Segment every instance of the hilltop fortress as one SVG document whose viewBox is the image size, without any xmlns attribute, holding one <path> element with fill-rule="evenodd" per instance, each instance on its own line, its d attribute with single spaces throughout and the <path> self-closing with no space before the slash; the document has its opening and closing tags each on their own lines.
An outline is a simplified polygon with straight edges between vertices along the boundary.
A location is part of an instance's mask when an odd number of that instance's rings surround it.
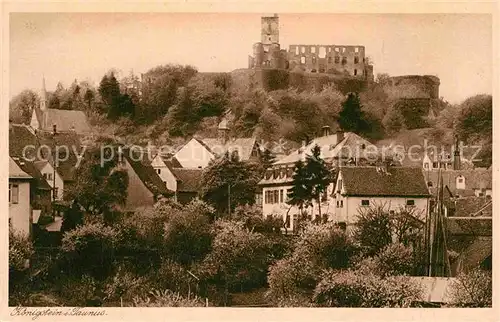
<svg viewBox="0 0 500 322">
<path fill-rule="evenodd" d="M 358 45 L 290 45 L 288 51 L 285 49 L 281 49 L 279 41 L 279 17 L 275 14 L 273 17 L 261 17 L 261 41 L 253 44 L 253 56 L 249 56 L 248 61 L 248 69 L 263 68 L 281 69 L 314 73 L 322 73 L 342 75 L 373 81 L 373 66 L 366 61 L 364 46 Z"/>
</svg>

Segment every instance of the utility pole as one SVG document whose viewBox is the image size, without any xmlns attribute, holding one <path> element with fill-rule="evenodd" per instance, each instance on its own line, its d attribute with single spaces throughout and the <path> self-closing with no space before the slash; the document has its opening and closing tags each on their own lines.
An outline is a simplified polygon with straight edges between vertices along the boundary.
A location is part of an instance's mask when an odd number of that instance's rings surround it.
<svg viewBox="0 0 500 322">
<path fill-rule="evenodd" d="M 53 126 L 52 136 L 53 144 L 52 157 L 53 155 L 53 175 L 52 198 L 53 202 L 57 201 L 56 200 L 56 154 L 56 145 L 55 138 L 57 134 L 57 129 L 55 123 Z"/>
<path fill-rule="evenodd" d="M 231 200 L 230 195 L 231 193 L 230 188 L 231 186 L 229 181 L 228 183 L 228 218 L 232 217 L 231 216 Z"/>
</svg>

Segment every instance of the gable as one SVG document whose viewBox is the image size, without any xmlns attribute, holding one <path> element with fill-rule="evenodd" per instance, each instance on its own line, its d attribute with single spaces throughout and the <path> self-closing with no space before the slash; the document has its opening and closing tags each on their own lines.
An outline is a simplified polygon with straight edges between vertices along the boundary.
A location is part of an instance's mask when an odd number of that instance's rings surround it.
<svg viewBox="0 0 500 322">
<path fill-rule="evenodd" d="M 197 140 L 193 138 L 177 152 L 174 156 L 183 167 L 187 168 L 191 168 L 206 167 L 208 164 L 214 157 L 213 153 L 205 146 Z"/>
<path fill-rule="evenodd" d="M 166 167 L 166 165 L 164 161 L 160 154 L 157 154 L 153 160 L 152 159 L 151 166 L 154 168 L 161 168 Z"/>
</svg>

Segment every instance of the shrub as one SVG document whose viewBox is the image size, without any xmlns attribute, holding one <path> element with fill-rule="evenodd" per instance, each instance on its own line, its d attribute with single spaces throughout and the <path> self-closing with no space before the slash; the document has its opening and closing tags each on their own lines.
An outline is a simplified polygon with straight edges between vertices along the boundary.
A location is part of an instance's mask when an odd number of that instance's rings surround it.
<svg viewBox="0 0 500 322">
<path fill-rule="evenodd" d="M 132 273 L 128 271 L 121 265 L 118 270 L 114 276 L 109 279 L 104 288 L 104 293 L 105 295 L 104 300 L 113 301 L 123 300 L 124 301 L 131 302 L 136 295 L 143 294 L 147 289 L 148 285 L 144 278 L 136 276 Z"/>
<path fill-rule="evenodd" d="M 420 300 L 422 295 L 422 291 L 418 285 L 411 283 L 409 279 L 391 277 L 387 278 L 382 278 L 376 275 L 358 271 L 348 270 L 341 271 L 329 271 L 325 273 L 314 291 L 313 300 L 318 306 L 335 307 L 409 307 Z"/>
<path fill-rule="evenodd" d="M 114 228 L 98 223 L 93 223 L 80 226 L 71 231 L 65 233 L 62 242 L 62 254 L 71 273 L 80 274 L 88 273 L 94 277 L 99 278 L 107 277 L 111 271 L 114 258 L 114 249 L 117 243 L 118 233 Z"/>
<path fill-rule="evenodd" d="M 133 301 L 133 306 L 136 307 L 201 307 L 205 306 L 204 301 L 197 297 L 190 298 L 186 298 L 177 293 L 167 290 L 163 291 L 153 290 L 146 295 L 140 296 L 135 297 Z"/>
<path fill-rule="evenodd" d="M 463 273 L 458 275 L 456 281 L 453 282 L 450 293 L 452 305 L 458 307 L 492 307 L 492 275 L 491 271 L 486 271 L 479 268 L 476 268 L 468 273 Z"/>
<path fill-rule="evenodd" d="M 71 277 L 63 278 L 58 281 L 59 291 L 60 298 L 64 301 L 64 306 L 101 306 L 102 302 L 99 292 L 100 292 L 100 284 L 92 276 L 85 274 L 80 277 Z"/>
<path fill-rule="evenodd" d="M 9 230 L 9 269 L 11 273 L 23 271 L 27 268 L 27 264 L 30 258 L 34 254 L 33 246 L 31 242 L 27 237 L 11 228 Z"/>
<path fill-rule="evenodd" d="M 394 243 L 387 246 L 383 249 L 375 256 L 376 270 L 379 274 L 383 276 L 396 275 L 407 275 L 412 273 L 414 268 L 414 258 L 413 249 L 402 244 L 398 244 Z"/>
</svg>

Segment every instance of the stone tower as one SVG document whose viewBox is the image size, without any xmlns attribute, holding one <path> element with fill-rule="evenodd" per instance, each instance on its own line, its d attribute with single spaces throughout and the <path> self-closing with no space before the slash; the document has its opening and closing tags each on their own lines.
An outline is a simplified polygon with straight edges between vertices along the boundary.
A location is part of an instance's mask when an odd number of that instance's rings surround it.
<svg viewBox="0 0 500 322">
<path fill-rule="evenodd" d="M 272 15 L 274 16 L 266 17 L 261 17 L 261 42 L 264 46 L 264 50 L 268 49 L 274 43 L 279 43 L 279 18 L 277 14 Z"/>
<path fill-rule="evenodd" d="M 46 89 L 44 76 L 42 80 L 42 86 L 40 98 L 40 107 L 41 111 L 45 112 L 46 111 L 48 106 Z"/>
</svg>

